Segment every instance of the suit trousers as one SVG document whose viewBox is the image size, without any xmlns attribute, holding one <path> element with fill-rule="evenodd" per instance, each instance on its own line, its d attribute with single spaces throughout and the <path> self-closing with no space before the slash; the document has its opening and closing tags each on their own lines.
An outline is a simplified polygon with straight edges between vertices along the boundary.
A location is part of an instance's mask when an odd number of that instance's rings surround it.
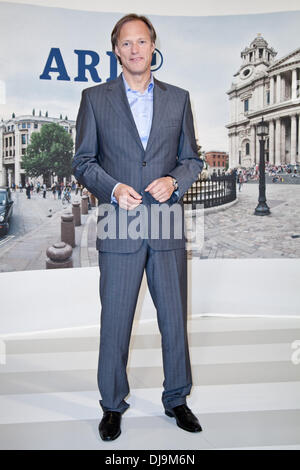
<svg viewBox="0 0 300 470">
<path fill-rule="evenodd" d="M 145 239 L 140 249 L 132 253 L 99 252 L 101 314 L 100 331 L 100 341 L 98 371 L 98 385 L 101 396 L 100 404 L 103 410 L 118 411 L 122 413 L 130 406 L 124 401 L 129 392 L 129 385 L 126 371 L 132 325 L 143 274 L 145 269 L 150 293 L 157 312 L 158 324 L 162 339 L 162 349 L 164 377 L 162 399 L 165 410 L 186 403 L 186 396 L 190 393 L 192 381 L 187 334 L 187 257 L 185 249 L 165 250 L 153 250 Z"/>
</svg>

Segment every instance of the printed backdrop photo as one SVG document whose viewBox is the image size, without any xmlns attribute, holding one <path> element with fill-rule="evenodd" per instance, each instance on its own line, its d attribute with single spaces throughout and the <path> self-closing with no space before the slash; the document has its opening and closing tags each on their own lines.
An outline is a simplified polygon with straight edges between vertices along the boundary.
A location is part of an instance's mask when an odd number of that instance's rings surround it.
<svg viewBox="0 0 300 470">
<path fill-rule="evenodd" d="M 300 161 L 299 88 L 300 49 L 299 38 L 300 11 L 275 13 L 226 16 L 190 17 L 148 15 L 156 30 L 158 37 L 151 70 L 156 78 L 188 90 L 190 94 L 197 140 L 210 171 L 220 169 L 214 161 L 216 155 L 224 154 L 227 159 L 226 171 L 233 169 L 243 170 L 245 179 L 237 187 L 237 198 L 226 210 L 204 211 L 204 245 L 189 252 L 189 257 L 204 258 L 298 258 L 300 253 L 299 238 L 299 171 L 296 175 L 286 172 Z M 43 179 L 26 172 L 26 159 L 35 152 L 33 134 L 40 133 L 42 139 L 52 139 L 54 131 L 68 148 L 69 159 L 73 155 L 76 132 L 75 125 L 82 89 L 115 79 L 122 71 L 111 49 L 110 37 L 113 26 L 123 14 L 79 11 L 1 2 L 0 59 L 0 187 L 10 186 L 13 210 L 7 233 L 0 234 L 0 272 L 46 269 L 47 249 L 61 239 L 61 216 L 72 209 L 72 201 L 81 202 L 82 189 L 71 183 L 70 167 L 55 162 Z M 259 192 L 258 181 L 259 142 L 254 129 L 268 106 L 274 106 L 267 149 L 270 166 L 276 166 L 276 173 L 267 174 L 267 198 L 271 211 L 270 217 L 254 217 Z M 81 213 L 81 225 L 76 227 L 72 258 L 72 266 L 77 267 L 96 266 L 98 262 L 96 248 L 96 202 L 90 197 L 87 213 Z M 242 95 L 237 92 L 244 80 L 252 84 Z M 265 77 L 262 87 L 254 88 L 259 77 Z M 61 186 L 61 194 L 50 188 L 57 183 Z M 65 186 L 70 181 L 70 192 L 65 195 Z M 32 183 L 33 189 L 26 191 L 26 183 Z M 281 80 L 274 78 L 277 70 L 281 75 Z M 256 47 L 257 55 L 249 56 Z M 47 191 L 43 191 L 43 183 L 47 184 Z"/>
</svg>

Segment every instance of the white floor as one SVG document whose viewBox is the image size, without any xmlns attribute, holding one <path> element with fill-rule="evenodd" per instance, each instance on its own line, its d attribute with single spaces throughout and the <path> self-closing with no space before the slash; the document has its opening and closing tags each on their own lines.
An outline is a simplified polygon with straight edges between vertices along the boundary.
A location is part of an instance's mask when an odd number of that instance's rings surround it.
<svg viewBox="0 0 300 470">
<path fill-rule="evenodd" d="M 194 386 L 187 403 L 198 416 L 204 431 L 195 435 L 179 429 L 174 420 L 164 415 L 161 402 L 163 376 L 159 334 L 156 323 L 149 320 L 134 325 L 128 371 L 131 392 L 127 400 L 131 406 L 122 418 L 122 435 L 115 441 L 105 444 L 98 435 L 98 426 L 102 413 L 98 402 L 99 398 L 96 379 L 99 339 L 99 326 L 41 333 L 9 335 L 0 344 L 0 449 L 212 449 L 300 449 L 300 365 L 296 349 L 300 347 L 300 318 L 240 317 L 207 317 L 199 316 L 189 320 L 189 334 Z"/>
</svg>

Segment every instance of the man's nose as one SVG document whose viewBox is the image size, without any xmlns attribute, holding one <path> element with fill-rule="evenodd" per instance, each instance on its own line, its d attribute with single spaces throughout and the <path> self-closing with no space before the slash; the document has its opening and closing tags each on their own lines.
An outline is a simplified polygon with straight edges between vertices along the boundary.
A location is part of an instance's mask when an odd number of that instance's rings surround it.
<svg viewBox="0 0 300 470">
<path fill-rule="evenodd" d="M 138 44 L 136 43 L 132 43 L 132 53 L 137 53 L 139 50 Z"/>
</svg>

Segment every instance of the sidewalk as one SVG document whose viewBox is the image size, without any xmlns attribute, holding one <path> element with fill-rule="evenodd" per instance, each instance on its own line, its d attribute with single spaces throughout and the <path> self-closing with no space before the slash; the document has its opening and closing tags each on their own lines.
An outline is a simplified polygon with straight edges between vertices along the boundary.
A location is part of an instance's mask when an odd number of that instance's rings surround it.
<svg viewBox="0 0 300 470">
<path fill-rule="evenodd" d="M 7 272 L 29 270 L 37 270 L 46 268 L 46 249 L 57 242 L 61 241 L 61 218 L 64 208 L 54 213 L 52 217 L 47 218 L 39 225 L 24 235 L 15 238 L 11 238 L 6 244 L 1 247 L 0 254 L 0 272 Z M 73 267 L 90 266 L 96 266 L 98 262 L 95 237 L 92 244 L 92 229 L 96 230 L 96 218 L 95 218 L 96 208 L 92 208 L 87 215 L 82 215 L 81 220 L 82 225 L 75 228 L 75 241 L 76 245 L 73 249 Z M 73 211 L 70 205 L 65 211 Z M 87 247 L 86 239 L 90 243 Z M 94 224 L 89 223 L 94 219 Z"/>
<path fill-rule="evenodd" d="M 238 202 L 226 210 L 209 213 L 204 215 L 204 245 L 202 250 L 195 250 L 189 253 L 189 257 L 210 258 L 300 258 L 300 238 L 292 238 L 300 234 L 300 185 L 292 185 L 266 184 L 266 191 L 267 203 L 271 211 L 269 216 L 257 216 L 253 214 L 258 203 L 259 185 L 245 183 L 239 193 L 237 186 Z"/>
<path fill-rule="evenodd" d="M 188 252 L 188 258 L 196 257 L 201 259 L 214 258 L 300 258 L 300 252 L 300 222 L 300 185 L 267 185 L 267 203 L 272 211 L 269 216 L 255 216 L 254 211 L 258 201 L 258 185 L 245 183 L 239 193 L 237 189 L 238 202 L 227 209 L 204 214 L 204 245 L 201 250 L 194 249 Z M 0 272 L 45 269 L 47 248 L 60 240 L 61 218 L 63 212 L 60 208 L 50 217 L 45 217 L 28 233 L 22 236 L 9 239 L 6 244 L 0 246 Z M 82 225 L 75 228 L 75 239 L 76 245 L 73 249 L 73 267 L 80 267 L 98 266 L 98 253 L 96 249 L 96 214 L 97 208 L 92 208 L 87 215 L 81 216 Z M 67 210 L 72 210 L 70 205 Z"/>
</svg>

